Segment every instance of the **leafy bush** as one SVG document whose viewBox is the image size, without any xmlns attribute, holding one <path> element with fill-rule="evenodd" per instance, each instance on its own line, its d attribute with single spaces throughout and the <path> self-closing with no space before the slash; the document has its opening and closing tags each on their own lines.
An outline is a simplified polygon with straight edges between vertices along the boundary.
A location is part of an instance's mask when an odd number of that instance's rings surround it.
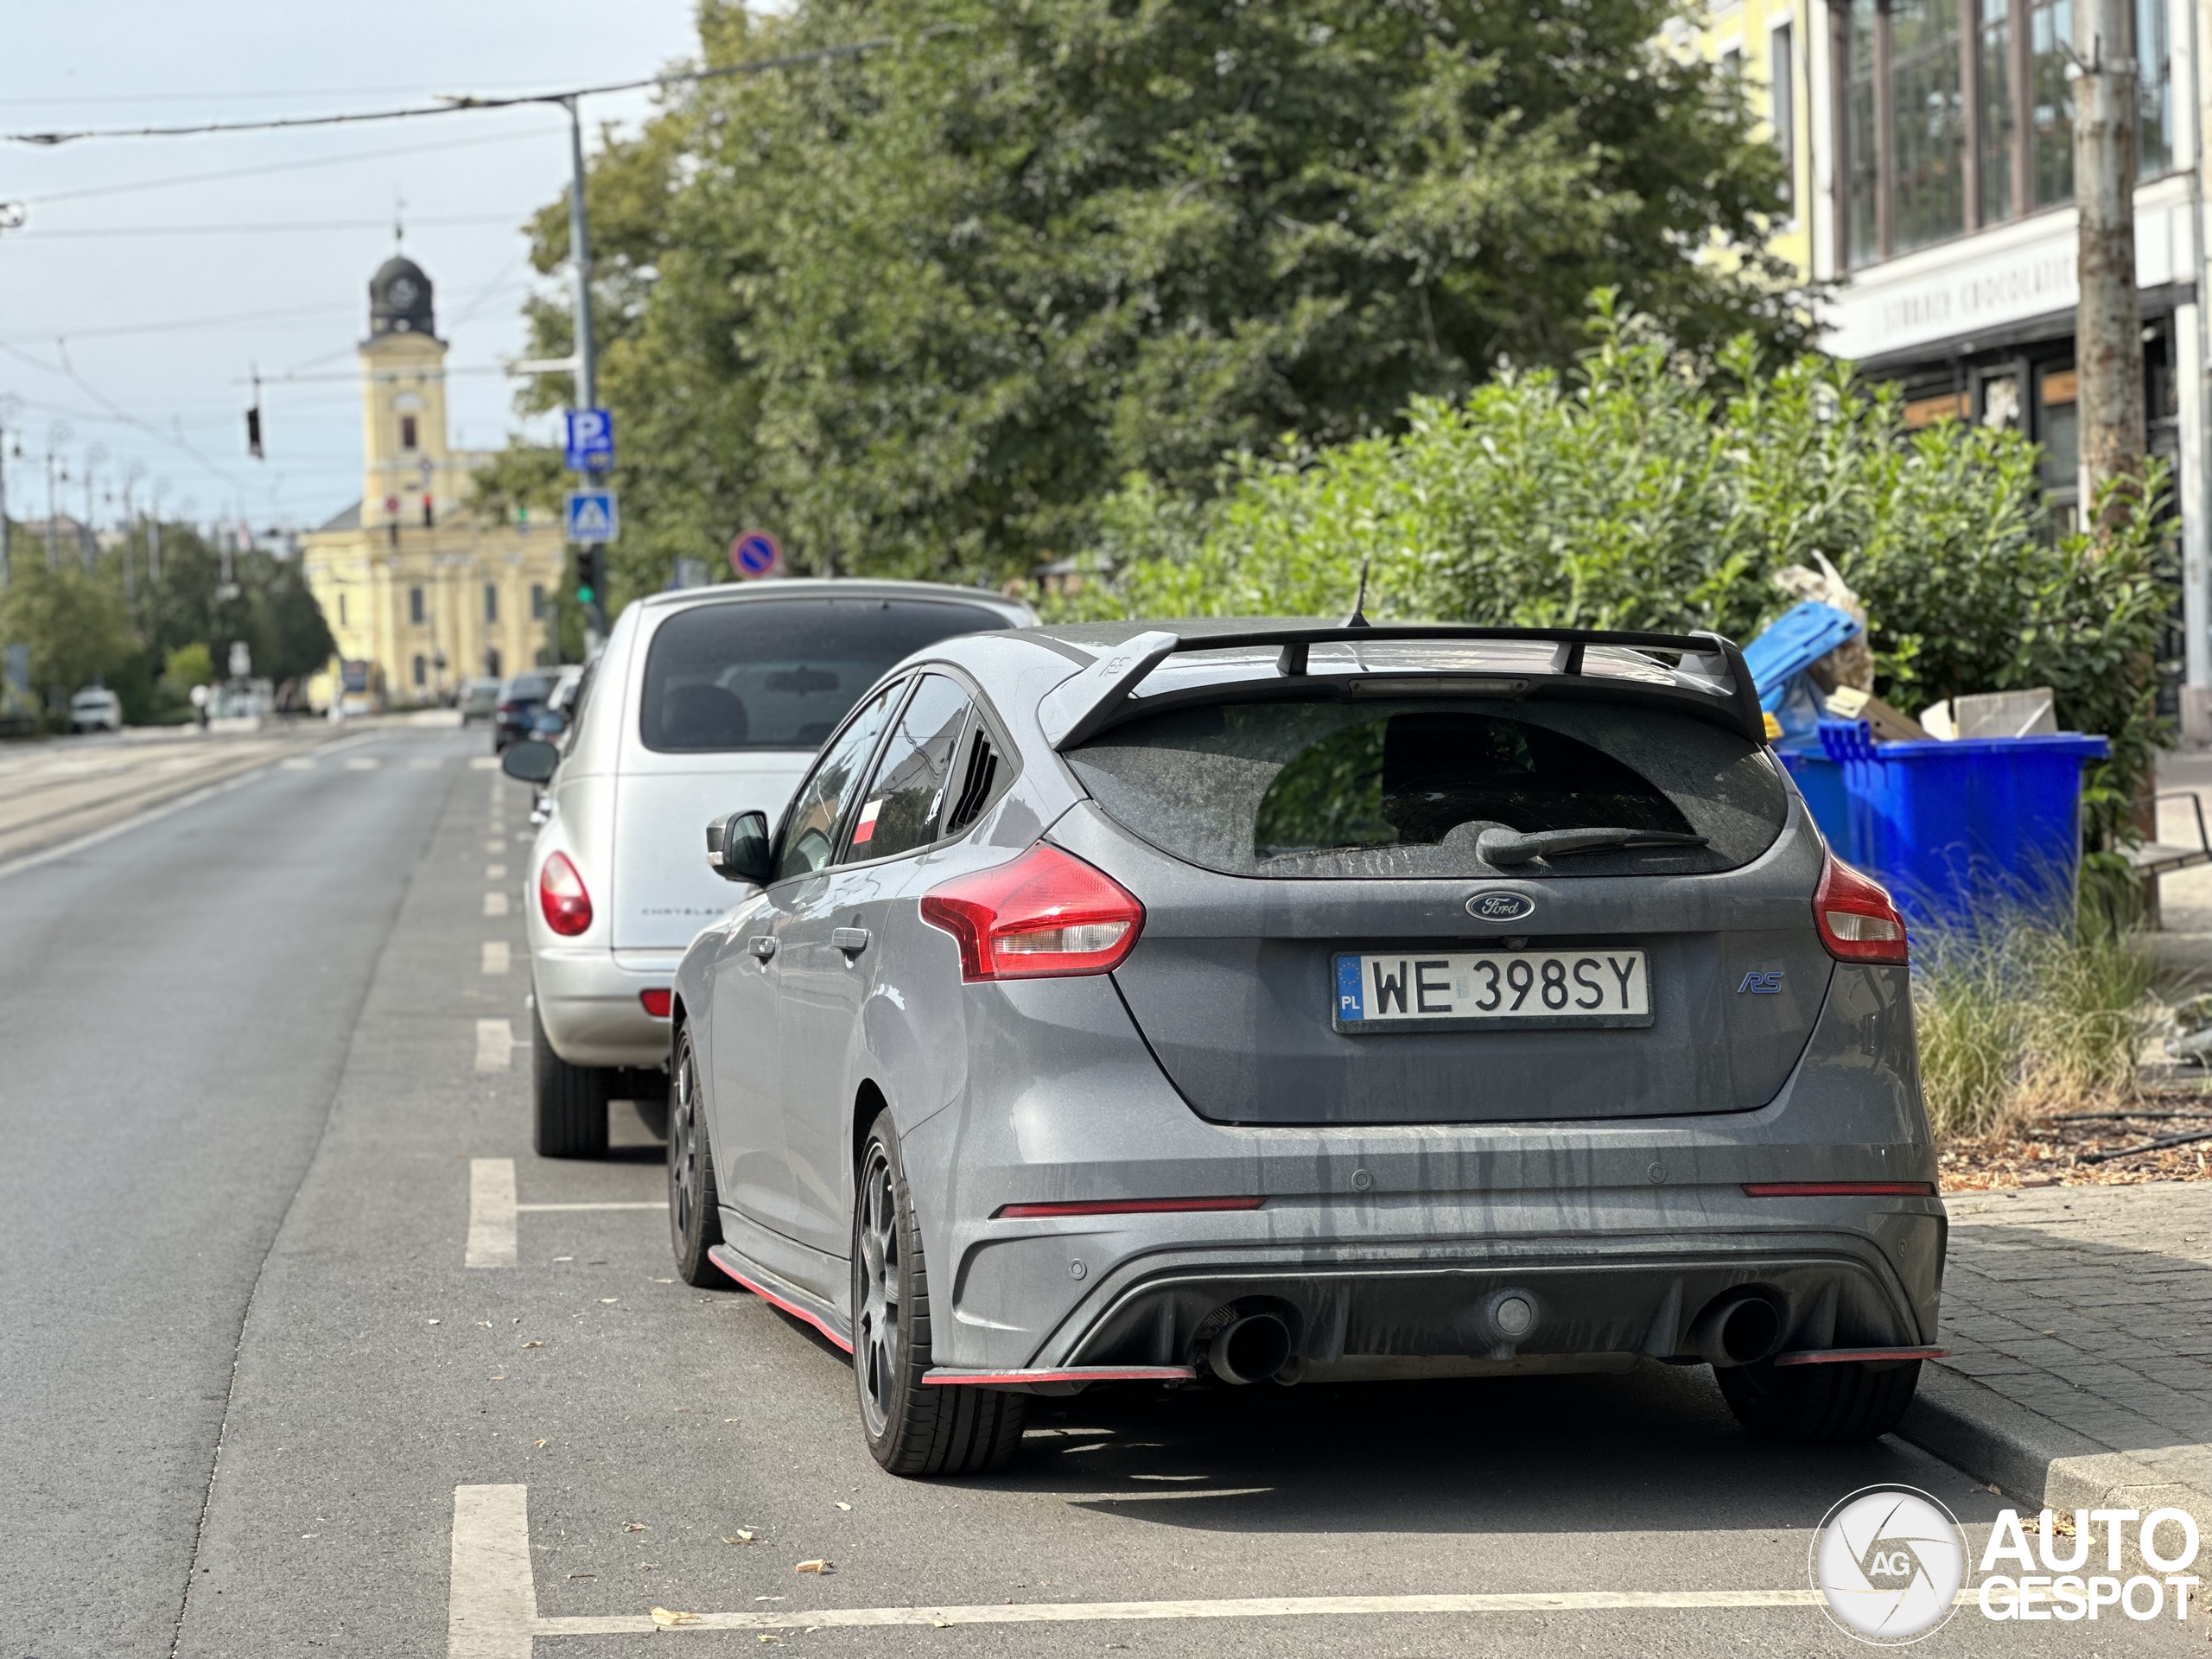
<svg viewBox="0 0 2212 1659">
<path fill-rule="evenodd" d="M 1573 372 L 1509 371 L 1458 401 L 1415 398 L 1402 432 L 1329 448 L 1235 457 L 1219 496 L 1198 505 L 1143 477 L 1129 479 L 1103 516 L 1102 557 L 1120 571 L 1115 585 L 1077 600 L 1090 614 L 1344 613 L 1363 561 L 1372 561 L 1369 615 L 1527 626 L 1717 630 L 1743 640 L 1792 602 L 1771 577 L 1820 552 L 1834 561 L 1868 607 L 1880 696 L 1907 711 L 1956 694 L 2050 684 L 2063 727 L 2110 735 L 2114 755 L 2090 777 L 2091 829 L 2104 845 L 2120 831 L 2164 734 L 2152 706 L 2151 668 L 2169 594 L 2163 473 L 2107 535 L 2054 534 L 2043 509 L 2037 448 L 2018 433 L 1948 422 L 1908 432 L 1896 388 L 1859 384 L 1847 364 L 1808 353 L 1769 366 L 1745 338 L 1701 364 L 1601 293 L 1591 322 L 1596 345 Z"/>
</svg>

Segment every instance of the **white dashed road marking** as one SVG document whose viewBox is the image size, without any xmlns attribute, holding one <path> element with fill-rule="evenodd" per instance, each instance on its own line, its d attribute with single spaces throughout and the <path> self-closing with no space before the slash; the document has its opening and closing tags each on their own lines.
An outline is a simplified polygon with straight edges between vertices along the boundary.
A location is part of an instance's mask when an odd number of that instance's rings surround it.
<svg viewBox="0 0 2212 1659">
<path fill-rule="evenodd" d="M 477 1040 L 475 1066 L 477 1072 L 505 1071 L 510 1069 L 512 1050 L 516 1045 L 510 1021 L 505 1019 L 480 1019 L 476 1021 Z"/>
<path fill-rule="evenodd" d="M 505 892 L 486 892 L 483 897 L 483 914 L 487 917 L 503 917 L 509 913 L 509 897 Z"/>
<path fill-rule="evenodd" d="M 505 843 L 502 838 L 495 836 L 486 839 L 484 844 L 486 852 L 504 852 Z"/>
<path fill-rule="evenodd" d="M 508 943 L 502 941 L 484 941 L 481 947 L 480 973 L 486 976 L 499 976 L 508 974 L 511 967 L 511 948 Z"/>
<path fill-rule="evenodd" d="M 479 756 L 472 757 L 469 763 L 471 769 L 484 771 L 498 771 L 501 763 L 497 756 Z"/>
<path fill-rule="evenodd" d="M 316 770 L 316 761 L 311 758 L 296 757 L 281 761 L 281 769 L 298 771 Z"/>
<path fill-rule="evenodd" d="M 471 1160 L 470 1210 L 465 1266 L 471 1268 L 511 1268 L 516 1265 L 516 1176 L 512 1159 L 479 1158 Z"/>
<path fill-rule="evenodd" d="M 507 867 L 503 863 L 487 863 L 485 873 L 485 878 L 489 880 L 504 880 L 507 874 Z"/>
<path fill-rule="evenodd" d="M 696 1614 L 680 1629 L 766 1631 L 791 1629 L 868 1628 L 1243 1618 L 1637 1611 L 1743 1610 L 1815 1605 L 1817 1592 L 1808 1588 L 1786 1590 L 1647 1592 L 1621 1591 L 1226 1599 L 1223 1599 L 845 1608 Z M 528 1530 L 526 1486 L 459 1486 L 455 1491 L 449 1605 L 449 1659 L 529 1659 L 532 1638 L 656 1633 L 649 1614 L 550 1617 L 537 1616 Z"/>
<path fill-rule="evenodd" d="M 518 1204 L 514 1160 L 505 1158 L 478 1158 L 471 1160 L 470 1205 L 465 1263 L 470 1268 L 512 1268 L 517 1265 L 517 1217 L 520 1213 L 642 1211 L 665 1212 L 665 1201 L 616 1201 Z"/>
</svg>

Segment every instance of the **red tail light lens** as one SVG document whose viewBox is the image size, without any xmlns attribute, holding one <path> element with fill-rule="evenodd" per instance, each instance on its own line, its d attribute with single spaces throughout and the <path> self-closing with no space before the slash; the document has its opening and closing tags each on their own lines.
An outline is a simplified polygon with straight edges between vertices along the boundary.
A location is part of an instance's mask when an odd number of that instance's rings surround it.
<svg viewBox="0 0 2212 1659">
<path fill-rule="evenodd" d="M 666 988 L 645 989 L 640 993 L 640 1003 L 645 1012 L 652 1018 L 664 1019 L 671 1016 L 672 1003 L 672 990 Z"/>
<path fill-rule="evenodd" d="M 919 906 L 924 919 L 952 935 L 960 944 L 963 981 L 1094 975 L 1110 971 L 1126 957 L 1141 930 L 1144 914 L 1141 902 L 1102 871 L 1050 845 L 1039 844 L 1010 863 L 950 881 L 924 895 Z"/>
<path fill-rule="evenodd" d="M 575 868 L 563 854 L 556 852 L 549 856 L 540 870 L 539 893 L 541 910 L 549 926 L 557 934 L 569 938 L 582 933 L 592 925 L 593 911 L 588 891 Z"/>
<path fill-rule="evenodd" d="M 1832 957 L 1845 962 L 1904 964 L 1910 960 L 1904 921 L 1885 889 L 1867 876 L 1829 855 L 1814 902 L 1815 918 L 1824 945 Z"/>
</svg>

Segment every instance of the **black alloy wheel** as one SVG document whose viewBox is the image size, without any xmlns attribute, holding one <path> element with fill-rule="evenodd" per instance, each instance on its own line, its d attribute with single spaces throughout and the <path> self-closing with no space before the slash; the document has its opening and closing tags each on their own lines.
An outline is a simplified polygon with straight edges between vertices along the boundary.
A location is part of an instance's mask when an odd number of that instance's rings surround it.
<svg viewBox="0 0 2212 1659">
<path fill-rule="evenodd" d="M 680 1278 L 695 1287 L 726 1287 L 728 1281 L 709 1256 L 711 1248 L 721 1241 L 716 1187 L 707 1128 L 702 1111 L 691 1036 L 688 1027 L 679 1033 L 674 1072 L 671 1082 L 666 1128 L 668 1206 L 673 1253 Z"/>
<path fill-rule="evenodd" d="M 872 1126 L 861 1159 L 855 1199 L 852 1254 L 853 1362 L 864 1434 L 873 1455 L 887 1471 L 906 1477 L 983 1473 L 1006 1467 L 1019 1455 L 1028 1396 L 982 1386 L 926 1386 L 922 1380 L 931 1365 L 930 1318 L 926 1271 L 892 1120 L 887 1110 Z"/>
</svg>

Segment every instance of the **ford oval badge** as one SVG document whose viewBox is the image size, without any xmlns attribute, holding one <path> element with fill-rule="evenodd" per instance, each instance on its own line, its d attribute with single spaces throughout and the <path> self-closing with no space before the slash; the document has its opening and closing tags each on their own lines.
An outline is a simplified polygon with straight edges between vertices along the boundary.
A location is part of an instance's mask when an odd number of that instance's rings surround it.
<svg viewBox="0 0 2212 1659">
<path fill-rule="evenodd" d="M 1500 923 L 1517 921 L 1530 916 L 1535 907 L 1533 899 L 1521 893 L 1503 891 L 1476 893 L 1466 900 L 1465 907 L 1470 915 L 1478 920 Z"/>
</svg>

